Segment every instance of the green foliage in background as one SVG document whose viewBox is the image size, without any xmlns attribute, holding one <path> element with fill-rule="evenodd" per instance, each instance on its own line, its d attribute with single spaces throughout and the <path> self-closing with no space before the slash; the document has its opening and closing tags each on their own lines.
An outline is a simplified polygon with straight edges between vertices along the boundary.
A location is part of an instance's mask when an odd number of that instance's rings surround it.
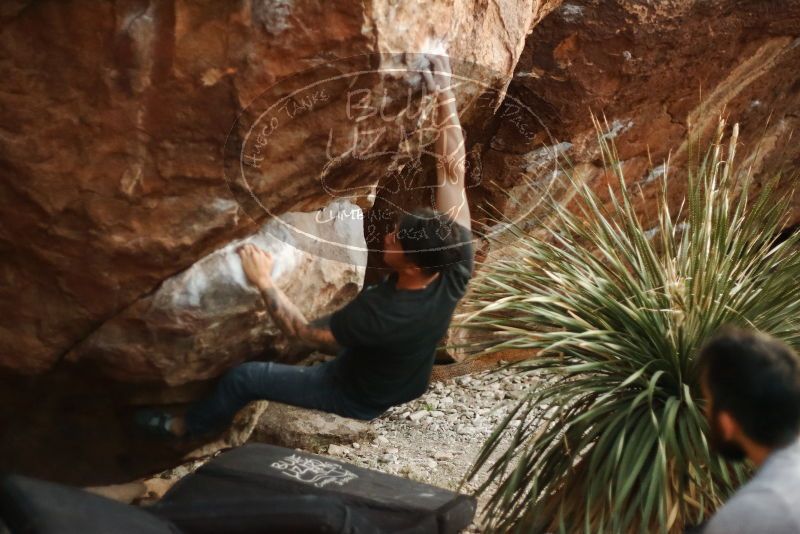
<svg viewBox="0 0 800 534">
<path fill-rule="evenodd" d="M 491 471 L 480 491 L 491 492 L 487 528 L 494 531 L 593 533 L 676 532 L 705 520 L 748 476 L 746 466 L 729 464 L 709 450 L 695 355 L 702 342 L 723 324 L 747 326 L 772 334 L 797 348 L 800 344 L 800 233 L 777 239 L 786 220 L 791 197 L 774 193 L 777 177 L 750 196 L 751 172 L 734 166 L 737 126 L 728 143 L 723 140 L 724 123 L 707 152 L 691 151 L 685 177 L 671 176 L 669 181 L 685 180 L 688 193 L 679 213 L 669 213 L 666 172 L 661 182 L 657 229 L 646 229 L 633 209 L 631 187 L 625 182 L 614 146 L 598 135 L 605 165 L 615 187 L 605 204 L 583 183 L 571 178 L 576 194 L 570 211 L 555 203 L 543 237 L 518 232 L 498 259 L 491 260 L 473 282 L 464 323 L 488 336 L 496 349 L 537 349 L 539 356 L 512 367 L 520 373 L 539 372 L 543 379 L 487 441 L 469 477 L 483 467 Z M 525 417 L 518 429 L 509 424 L 514 414 Z M 510 443 L 499 438 L 511 434 Z"/>
</svg>

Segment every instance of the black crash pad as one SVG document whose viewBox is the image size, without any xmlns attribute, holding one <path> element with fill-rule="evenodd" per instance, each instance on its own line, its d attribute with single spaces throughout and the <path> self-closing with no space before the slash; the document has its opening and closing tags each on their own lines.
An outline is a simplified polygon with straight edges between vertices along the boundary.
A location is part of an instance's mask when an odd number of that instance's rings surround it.
<svg viewBox="0 0 800 534">
<path fill-rule="evenodd" d="M 12 534 L 175 534 L 181 531 L 167 521 L 138 508 L 120 503 L 79 489 L 17 475 L 7 475 L 0 478 L 0 524 L 4 524 Z"/>
<path fill-rule="evenodd" d="M 279 502 L 301 516 L 314 512 L 325 518 L 329 527 L 347 525 L 327 532 L 393 532 L 409 534 L 447 534 L 459 532 L 471 523 L 477 504 L 473 497 L 371 470 L 360 468 L 341 461 L 284 448 L 261 444 L 249 444 L 220 455 L 180 481 L 152 508 L 152 512 L 170 520 L 188 534 L 206 532 L 213 519 L 231 518 L 227 524 L 231 532 L 251 532 L 236 526 L 237 517 L 257 525 L 259 510 L 267 517 L 274 516 L 278 507 L 266 504 Z M 292 497 L 305 497 L 308 505 L 304 512 L 304 503 Z M 206 517 L 209 522 L 197 521 L 197 517 Z M 352 521 L 342 521 L 342 513 Z"/>
</svg>

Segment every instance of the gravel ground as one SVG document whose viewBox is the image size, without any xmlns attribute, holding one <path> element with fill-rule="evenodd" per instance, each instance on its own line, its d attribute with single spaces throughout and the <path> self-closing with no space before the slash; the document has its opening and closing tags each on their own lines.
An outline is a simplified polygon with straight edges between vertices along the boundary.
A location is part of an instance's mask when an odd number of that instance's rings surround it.
<svg viewBox="0 0 800 534">
<path fill-rule="evenodd" d="M 414 401 L 390 410 L 380 418 L 370 423 L 375 437 L 368 441 L 328 446 L 326 450 L 309 450 L 309 452 L 325 455 L 363 467 L 456 491 L 470 493 L 487 478 L 485 471 L 459 489 L 463 479 L 478 455 L 487 437 L 517 404 L 520 399 L 539 384 L 539 378 L 533 374 L 515 374 L 505 369 L 459 377 L 448 381 L 434 382 L 426 394 Z M 98 493 L 127 502 L 133 501 L 143 504 L 155 502 L 173 483 L 203 465 L 210 456 L 176 467 L 148 480 L 96 489 Z M 482 532 L 479 523 L 488 495 L 479 496 L 475 523 L 467 529 L 468 534 Z M 517 427 L 520 420 L 512 420 L 510 427 Z M 135 496 L 146 491 L 144 498 Z"/>
<path fill-rule="evenodd" d="M 368 468 L 457 491 L 464 476 L 472 465 L 486 439 L 517 403 L 520 398 L 538 384 L 538 378 L 533 375 L 519 376 L 504 370 L 493 373 L 486 372 L 433 384 L 425 395 L 410 403 L 394 408 L 373 423 L 376 437 L 372 442 L 329 446 L 327 451 L 316 451 Z M 484 480 L 486 475 L 480 475 L 464 487 L 462 491 L 469 493 Z M 481 496 L 476 517 L 480 516 L 487 497 Z M 477 524 L 473 524 L 467 532 L 482 532 Z M 511 426 L 518 426 L 520 421 L 512 421 Z"/>
</svg>

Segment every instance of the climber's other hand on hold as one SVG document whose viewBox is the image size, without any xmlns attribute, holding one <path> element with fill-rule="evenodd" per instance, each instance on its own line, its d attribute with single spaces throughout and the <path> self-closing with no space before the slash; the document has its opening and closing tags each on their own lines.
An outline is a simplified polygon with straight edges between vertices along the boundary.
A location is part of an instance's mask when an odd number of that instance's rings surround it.
<svg viewBox="0 0 800 534">
<path fill-rule="evenodd" d="M 264 289 L 272 286 L 272 279 L 271 274 L 274 261 L 271 254 L 251 244 L 247 244 L 238 249 L 238 253 L 241 259 L 243 269 L 249 281 L 259 289 Z"/>
<path fill-rule="evenodd" d="M 430 54 L 425 54 L 425 57 L 428 61 L 428 68 L 424 69 L 423 73 L 429 90 L 433 92 L 443 92 L 451 90 L 451 80 L 452 72 L 448 56 L 444 55 Z"/>
</svg>

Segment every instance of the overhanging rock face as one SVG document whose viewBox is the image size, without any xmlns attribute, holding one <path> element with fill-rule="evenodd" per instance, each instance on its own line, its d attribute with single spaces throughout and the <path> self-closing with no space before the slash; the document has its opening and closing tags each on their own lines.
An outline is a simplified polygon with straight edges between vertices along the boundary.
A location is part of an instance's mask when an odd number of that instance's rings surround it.
<svg viewBox="0 0 800 534">
<path fill-rule="evenodd" d="M 331 130 L 342 125 L 352 87 L 400 98 L 410 80 L 388 80 L 374 72 L 390 59 L 405 68 L 401 53 L 449 50 L 450 56 L 480 68 L 483 83 L 498 90 L 508 84 L 530 28 L 559 2 L 534 0 L 394 2 L 390 1 L 241 0 L 237 1 L 163 0 L 104 2 L 7 2 L 0 10 L 1 87 L 0 96 L 0 177 L 0 368 L 26 374 L 44 373 L 106 322 L 153 293 L 160 284 L 223 245 L 254 232 L 267 216 L 320 208 L 333 200 L 318 181 Z M 312 113 L 299 97 L 290 103 L 291 128 L 283 128 L 251 184 L 261 203 L 254 211 L 240 204 L 225 170 L 226 146 L 244 142 L 270 98 L 283 98 L 301 86 L 340 74 L 364 71 L 362 75 L 329 83 Z M 353 157 L 338 160 L 332 186 L 353 188 L 374 186 L 387 170 L 385 160 L 364 161 Z M 374 150 L 395 149 L 399 136 L 381 138 Z M 154 374 L 154 370 L 129 367 L 133 381 Z M 357 125 L 365 131 L 378 124 L 375 117 Z"/>
<path fill-rule="evenodd" d="M 367 144 L 376 154 L 394 150 L 420 125 L 409 113 L 422 99 L 420 74 L 383 75 L 382 68 L 410 68 L 404 52 L 448 52 L 476 84 L 459 91 L 459 106 L 487 91 L 482 113 L 464 110 L 466 130 L 478 129 L 500 103 L 530 30 L 561 0 L 432 0 L 428 2 L 279 0 L 137 0 L 110 2 L 19 1 L 0 6 L 0 373 L 0 467 L 77 483 L 121 481 L 174 464 L 181 451 L 158 448 L 129 428 L 132 404 L 184 402 L 202 393 L 203 384 L 188 383 L 210 378 L 243 358 L 275 359 L 292 355 L 266 318 L 257 295 L 243 284 L 234 247 L 243 240 L 253 240 L 276 252 L 279 283 L 309 318 L 331 310 L 355 291 L 362 271 L 361 252 L 322 253 L 307 244 L 292 249 L 296 235 L 262 234 L 262 225 L 293 220 L 303 228 L 318 210 L 335 202 L 352 202 L 362 207 L 387 172 L 387 160 L 340 151 L 354 135 L 380 130 L 384 117 L 352 113 L 352 95 L 368 95 L 402 118 L 388 134 Z M 336 248 L 364 239 L 364 229 L 338 222 L 312 230 L 316 239 L 335 234 Z M 294 93 L 326 79 L 325 91 Z M 275 118 L 264 114 L 277 100 L 283 104 Z M 274 118 L 282 120 L 278 131 L 262 130 Z M 245 152 L 255 142 L 262 152 Z M 257 164 L 238 168 L 229 162 Z"/>
<path fill-rule="evenodd" d="M 139 300 L 120 314 L 107 321 L 67 356 L 68 361 L 78 363 L 90 362 L 108 375 L 121 381 L 164 382 L 173 385 L 213 378 L 236 363 L 258 356 L 264 359 L 286 360 L 296 353 L 284 342 L 276 342 L 279 333 L 266 312 L 260 293 L 246 280 L 237 251 L 243 244 L 253 244 L 271 253 L 275 263 L 273 276 L 277 285 L 308 319 L 334 311 L 356 295 L 362 282 L 366 265 L 366 252 L 360 208 L 345 202 L 339 202 L 319 212 L 286 214 L 265 224 L 253 235 L 230 243 L 198 261 L 185 271 L 164 281 L 153 294 Z M 314 236 L 313 243 L 298 249 L 296 231 Z M 346 213 L 349 217 L 327 220 L 319 217 L 325 213 Z"/>
</svg>

